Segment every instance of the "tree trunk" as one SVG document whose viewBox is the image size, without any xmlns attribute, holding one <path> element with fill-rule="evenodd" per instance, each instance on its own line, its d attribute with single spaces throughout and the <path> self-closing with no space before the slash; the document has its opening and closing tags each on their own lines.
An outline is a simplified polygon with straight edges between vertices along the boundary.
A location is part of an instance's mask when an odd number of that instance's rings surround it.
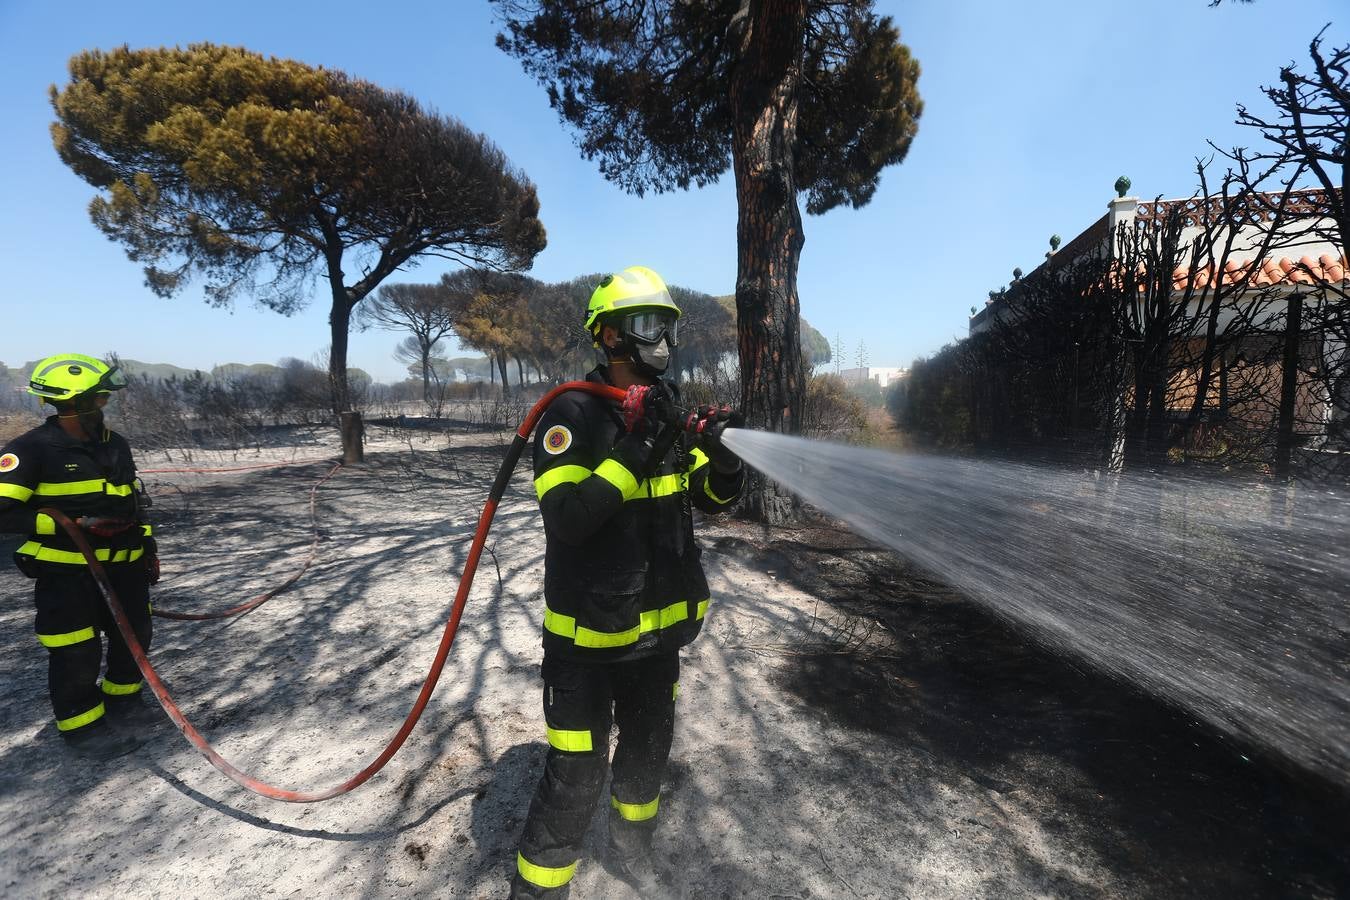
<svg viewBox="0 0 1350 900">
<path fill-rule="evenodd" d="M 1301 336 L 1301 326 L 1303 299 L 1301 295 L 1293 294 L 1288 297 L 1282 364 L 1282 376 L 1274 464 L 1275 477 L 1281 482 L 1288 481 L 1291 473 L 1292 450 L 1295 442 L 1294 428 Z"/>
<path fill-rule="evenodd" d="M 430 405 L 432 399 L 430 381 L 430 361 L 431 345 L 423 342 L 421 357 L 424 405 Z"/>
<path fill-rule="evenodd" d="M 341 428 L 341 417 L 352 410 L 347 375 L 347 363 L 350 315 L 352 307 L 347 290 L 342 284 L 340 267 L 335 271 L 330 261 L 330 283 L 332 291 L 332 304 L 330 312 L 330 328 L 331 344 L 329 358 L 329 376 L 334 415 L 339 418 L 343 457 L 344 461 L 360 461 L 363 454 L 361 428 Z"/>
<path fill-rule="evenodd" d="M 507 374 L 507 356 L 505 351 L 498 351 L 495 355 L 497 368 L 501 379 L 502 393 L 503 397 L 507 396 L 509 392 L 509 388 Z"/>
<path fill-rule="evenodd" d="M 798 431 L 806 385 L 800 345 L 797 270 L 804 239 L 795 183 L 794 156 L 798 118 L 798 89 L 807 9 L 805 0 L 752 0 L 748 28 L 730 86 L 733 127 L 733 161 L 738 207 L 738 264 L 736 294 L 742 411 L 749 427 L 779 432 Z M 747 512 L 755 519 L 772 525 L 791 520 L 795 506 L 791 496 L 757 473 L 753 473 L 747 491 Z"/>
</svg>

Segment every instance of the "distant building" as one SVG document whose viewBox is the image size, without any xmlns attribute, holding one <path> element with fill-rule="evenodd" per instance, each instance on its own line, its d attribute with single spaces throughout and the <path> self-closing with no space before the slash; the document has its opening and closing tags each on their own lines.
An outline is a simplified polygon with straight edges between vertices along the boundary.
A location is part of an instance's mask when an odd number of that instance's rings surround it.
<svg viewBox="0 0 1350 900">
<path fill-rule="evenodd" d="M 908 370 L 902 367 L 864 367 L 839 370 L 838 374 L 848 385 L 855 386 L 869 380 L 877 382 L 879 387 L 884 389 L 891 383 L 904 377 Z"/>
</svg>

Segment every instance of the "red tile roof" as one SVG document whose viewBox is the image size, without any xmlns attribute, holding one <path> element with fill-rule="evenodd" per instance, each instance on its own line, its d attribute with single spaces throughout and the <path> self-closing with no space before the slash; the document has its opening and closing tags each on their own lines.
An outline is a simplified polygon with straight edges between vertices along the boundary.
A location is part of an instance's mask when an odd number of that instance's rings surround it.
<svg viewBox="0 0 1350 900">
<path fill-rule="evenodd" d="M 1325 252 L 1315 259 L 1307 255 L 1295 260 L 1289 257 L 1267 258 L 1256 273 L 1249 272 L 1253 260 L 1230 260 L 1217 280 L 1214 265 L 1199 269 L 1195 274 L 1195 287 L 1203 289 L 1212 285 L 1232 285 L 1246 282 L 1251 288 L 1280 284 L 1324 284 L 1330 282 L 1345 282 L 1347 278 L 1347 259 L 1343 256 L 1339 258 Z M 1173 272 L 1174 289 L 1182 290 L 1190 276 L 1189 267 L 1181 266 Z"/>
</svg>

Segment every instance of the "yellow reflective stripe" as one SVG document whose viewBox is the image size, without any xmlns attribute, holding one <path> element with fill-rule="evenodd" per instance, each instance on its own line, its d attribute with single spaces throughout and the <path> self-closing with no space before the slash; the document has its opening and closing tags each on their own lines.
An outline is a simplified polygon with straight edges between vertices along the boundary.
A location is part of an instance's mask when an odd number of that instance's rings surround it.
<svg viewBox="0 0 1350 900">
<path fill-rule="evenodd" d="M 68 551 L 49 548 L 35 541 L 29 541 L 17 548 L 16 553 L 35 557 L 39 561 L 69 564 L 86 564 L 83 554 L 77 551 Z M 95 558 L 101 562 L 117 563 L 134 561 L 142 557 L 145 549 L 139 548 L 132 550 L 122 549 L 114 551 L 107 548 L 95 549 Z"/>
<path fill-rule="evenodd" d="M 710 474 L 704 478 L 704 491 L 707 496 L 720 505 L 726 505 L 733 501 L 729 498 L 725 499 L 720 497 L 711 489 L 710 484 L 711 479 Z"/>
<path fill-rule="evenodd" d="M 36 490 L 37 496 L 62 496 L 92 493 L 99 493 L 118 496 L 129 496 L 133 494 L 135 489 L 134 484 L 117 485 L 108 483 L 105 479 L 90 479 L 90 480 L 56 483 L 38 483 Z"/>
<path fill-rule="evenodd" d="M 688 618 L 688 602 L 680 601 L 658 610 L 641 611 L 638 626 L 619 632 L 602 632 L 577 625 L 574 617 L 555 612 L 545 606 L 544 629 L 563 638 L 572 639 L 577 646 L 591 648 L 611 648 L 636 643 L 642 634 L 668 628 Z M 697 603 L 696 618 L 702 618 L 706 611 L 708 600 Z"/>
<path fill-rule="evenodd" d="M 54 519 L 46 514 L 42 513 L 38 513 L 35 518 L 35 529 L 34 533 L 38 535 L 54 535 L 56 532 L 56 524 Z"/>
<path fill-rule="evenodd" d="M 548 727 L 547 732 L 549 744 L 556 749 L 567 752 L 589 752 L 593 751 L 592 736 L 590 730 L 565 730 Z"/>
<path fill-rule="evenodd" d="M 636 643 L 641 633 L 640 628 L 636 626 L 623 632 L 616 633 L 596 631 L 582 626 L 578 626 L 573 637 L 574 642 L 578 647 L 595 648 L 611 648 Z"/>
<path fill-rule="evenodd" d="M 58 496 L 91 493 L 103 493 L 106 482 L 105 478 L 59 483 L 38 483 L 36 490 L 38 496 Z"/>
<path fill-rule="evenodd" d="M 695 447 L 691 453 L 693 461 L 688 470 L 690 474 L 696 471 L 700 468 L 708 464 L 709 459 L 706 453 L 699 448 Z"/>
<path fill-rule="evenodd" d="M 640 615 L 640 622 L 639 627 L 642 632 L 656 631 L 673 625 L 686 619 L 688 615 L 688 602 L 679 602 L 658 610 L 643 611 Z"/>
<path fill-rule="evenodd" d="M 546 606 L 545 611 L 544 626 L 546 630 L 565 638 L 574 638 L 576 630 L 576 618 L 554 612 Z"/>
<path fill-rule="evenodd" d="M 532 884 L 545 889 L 561 887 L 569 882 L 574 874 L 579 862 L 574 862 L 566 866 L 553 868 L 541 866 L 531 863 L 518 853 L 517 869 L 521 877 Z"/>
<path fill-rule="evenodd" d="M 672 701 L 674 701 L 678 698 L 679 690 L 679 684 L 677 680 L 672 686 Z"/>
<path fill-rule="evenodd" d="M 53 648 L 67 646 L 94 639 L 96 635 L 93 627 L 87 627 L 75 631 L 57 634 L 36 634 L 37 638 L 44 647 Z"/>
<path fill-rule="evenodd" d="M 591 475 L 592 471 L 580 465 L 561 465 L 548 470 L 534 480 L 537 496 L 540 500 L 552 488 L 565 483 L 578 483 Z"/>
<path fill-rule="evenodd" d="M 103 717 L 105 713 L 105 706 L 101 701 L 92 709 L 84 713 L 65 719 L 59 719 L 55 722 L 60 731 L 70 731 L 87 725 Z"/>
<path fill-rule="evenodd" d="M 701 601 L 697 604 L 696 619 L 703 619 L 705 616 L 710 603 L 710 598 Z"/>
<path fill-rule="evenodd" d="M 618 488 L 626 501 L 638 491 L 639 482 L 631 472 L 616 460 L 606 459 L 595 469 L 594 474 Z"/>
<path fill-rule="evenodd" d="M 611 795 L 611 805 L 620 815 L 625 820 L 633 822 L 647 821 L 655 817 L 657 813 L 659 802 L 659 796 L 648 803 L 638 804 L 623 803 Z"/>
<path fill-rule="evenodd" d="M 23 502 L 25 502 L 33 496 L 33 490 L 27 487 L 21 485 L 10 483 L 0 483 L 0 497 L 13 499 Z"/>
<path fill-rule="evenodd" d="M 673 495 L 684 490 L 684 475 L 677 473 L 643 480 L 631 499 L 635 500 Z"/>
<path fill-rule="evenodd" d="M 141 690 L 143 684 L 142 680 L 132 684 L 122 684 L 110 681 L 105 678 L 101 683 L 101 689 L 104 694 L 112 696 L 121 696 L 135 694 Z"/>
<path fill-rule="evenodd" d="M 142 535 L 148 537 L 153 535 L 153 529 L 151 525 L 147 523 L 141 525 Z"/>
</svg>

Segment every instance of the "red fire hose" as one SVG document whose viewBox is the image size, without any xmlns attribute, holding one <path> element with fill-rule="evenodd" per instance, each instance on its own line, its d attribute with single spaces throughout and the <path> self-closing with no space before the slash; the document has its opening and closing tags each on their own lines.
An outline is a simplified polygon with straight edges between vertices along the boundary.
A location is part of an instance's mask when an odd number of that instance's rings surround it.
<svg viewBox="0 0 1350 900">
<path fill-rule="evenodd" d="M 332 787 L 312 793 L 275 787 L 252 777 L 223 758 L 187 719 L 171 696 L 137 639 L 104 570 L 81 530 L 65 515 L 56 509 L 44 508 L 40 511 L 52 517 L 69 535 L 85 558 L 121 634 L 156 698 L 183 735 L 219 770 L 240 785 L 264 797 L 289 802 L 315 802 L 333 798 L 349 792 L 364 783 L 382 768 L 401 747 L 417 723 L 435 689 L 451 648 L 492 519 L 535 424 L 549 404 L 562 393 L 575 390 L 622 402 L 626 395 L 622 389 L 587 382 L 568 382 L 547 393 L 531 410 L 519 428 L 493 484 L 479 520 L 451 610 L 435 658 L 413 706 L 399 729 L 375 759 L 350 778 Z"/>
</svg>

